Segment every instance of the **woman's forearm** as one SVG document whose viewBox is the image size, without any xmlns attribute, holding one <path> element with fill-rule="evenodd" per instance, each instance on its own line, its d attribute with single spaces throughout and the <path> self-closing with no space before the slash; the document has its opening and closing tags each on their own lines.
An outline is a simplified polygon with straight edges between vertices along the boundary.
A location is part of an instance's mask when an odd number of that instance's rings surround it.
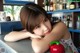
<svg viewBox="0 0 80 53">
<path fill-rule="evenodd" d="M 4 40 L 7 41 L 13 42 L 16 41 L 23 39 L 31 37 L 27 34 L 29 33 L 25 31 L 26 32 L 22 31 L 13 31 L 5 35 Z"/>
<path fill-rule="evenodd" d="M 45 50 L 46 52 L 49 48 L 49 44 L 47 42 L 46 43 L 44 39 L 32 39 L 32 47 L 34 52 L 37 53 L 45 53 Z"/>
</svg>

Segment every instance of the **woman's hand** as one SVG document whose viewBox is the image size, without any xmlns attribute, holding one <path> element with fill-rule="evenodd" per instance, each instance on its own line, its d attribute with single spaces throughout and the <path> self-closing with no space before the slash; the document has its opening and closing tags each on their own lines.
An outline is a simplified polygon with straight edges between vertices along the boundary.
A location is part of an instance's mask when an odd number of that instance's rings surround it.
<svg viewBox="0 0 80 53">
<path fill-rule="evenodd" d="M 30 37 L 33 38 L 40 38 L 38 39 L 42 38 L 40 36 L 35 34 L 31 34 Z"/>
<path fill-rule="evenodd" d="M 30 38 L 39 38 L 40 39 L 42 37 L 36 34 L 33 34 L 29 32 L 28 31 L 28 36 L 29 34 Z"/>
</svg>

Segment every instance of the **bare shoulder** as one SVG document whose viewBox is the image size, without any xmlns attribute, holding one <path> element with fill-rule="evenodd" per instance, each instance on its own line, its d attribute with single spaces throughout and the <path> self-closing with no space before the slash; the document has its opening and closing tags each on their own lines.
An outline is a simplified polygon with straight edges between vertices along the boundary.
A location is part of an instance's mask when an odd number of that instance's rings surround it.
<svg viewBox="0 0 80 53">
<path fill-rule="evenodd" d="M 52 32 L 65 32 L 67 29 L 67 27 L 65 23 L 61 22 L 58 23 L 54 26 L 53 27 Z"/>
<path fill-rule="evenodd" d="M 53 29 L 57 28 L 61 28 L 59 27 L 63 28 L 67 28 L 65 23 L 61 22 L 57 23 L 54 27 L 53 25 Z"/>
<path fill-rule="evenodd" d="M 58 40 L 62 39 L 65 35 L 66 32 L 68 32 L 68 30 L 65 24 L 66 23 L 61 22 L 57 23 L 54 27 L 53 25 L 53 28 L 49 35 L 45 36 L 44 39 L 48 41 L 48 42 L 56 40 Z"/>
</svg>

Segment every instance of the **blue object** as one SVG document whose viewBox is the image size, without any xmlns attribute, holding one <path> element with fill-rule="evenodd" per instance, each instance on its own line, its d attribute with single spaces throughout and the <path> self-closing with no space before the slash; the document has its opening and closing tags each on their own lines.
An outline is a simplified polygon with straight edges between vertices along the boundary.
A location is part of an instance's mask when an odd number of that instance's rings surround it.
<svg viewBox="0 0 80 53">
<path fill-rule="evenodd" d="M 20 0 L 4 0 L 5 4 L 14 4 L 21 5 L 31 3 L 35 3 L 33 2 Z"/>
<path fill-rule="evenodd" d="M 69 29 L 70 32 L 75 32 L 80 33 L 80 30 L 78 29 Z"/>
<path fill-rule="evenodd" d="M 58 10 L 51 12 L 47 12 L 48 14 L 52 14 L 62 12 L 66 13 L 73 12 L 80 12 L 80 9 L 75 9 L 71 10 L 69 9 L 66 9 L 62 10 Z"/>
</svg>

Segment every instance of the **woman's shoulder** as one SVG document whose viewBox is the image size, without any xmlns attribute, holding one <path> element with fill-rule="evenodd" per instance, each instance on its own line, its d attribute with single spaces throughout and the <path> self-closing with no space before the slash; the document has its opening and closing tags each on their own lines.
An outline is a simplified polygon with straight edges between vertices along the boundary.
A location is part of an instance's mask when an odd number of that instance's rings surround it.
<svg viewBox="0 0 80 53">
<path fill-rule="evenodd" d="M 59 40 L 64 38 L 65 34 L 67 29 L 64 23 L 63 22 L 59 22 L 54 26 L 53 27 L 53 28 L 50 33 L 49 36 L 45 36 L 44 39 L 55 40 Z"/>
<path fill-rule="evenodd" d="M 68 30 L 66 26 L 66 24 L 61 21 L 62 22 L 59 22 L 53 26 L 52 32 L 59 34 L 60 34 L 64 35 Z"/>
<path fill-rule="evenodd" d="M 51 26 L 54 28 L 52 29 L 57 28 L 67 28 L 66 24 L 63 22 L 62 21 L 58 21 L 55 25 Z"/>
<path fill-rule="evenodd" d="M 53 27 L 52 31 L 55 33 L 57 33 L 59 35 L 64 35 L 63 38 L 64 39 L 68 39 L 70 36 L 70 34 L 66 25 L 64 22 L 60 22 L 58 23 L 54 26 Z"/>
</svg>

